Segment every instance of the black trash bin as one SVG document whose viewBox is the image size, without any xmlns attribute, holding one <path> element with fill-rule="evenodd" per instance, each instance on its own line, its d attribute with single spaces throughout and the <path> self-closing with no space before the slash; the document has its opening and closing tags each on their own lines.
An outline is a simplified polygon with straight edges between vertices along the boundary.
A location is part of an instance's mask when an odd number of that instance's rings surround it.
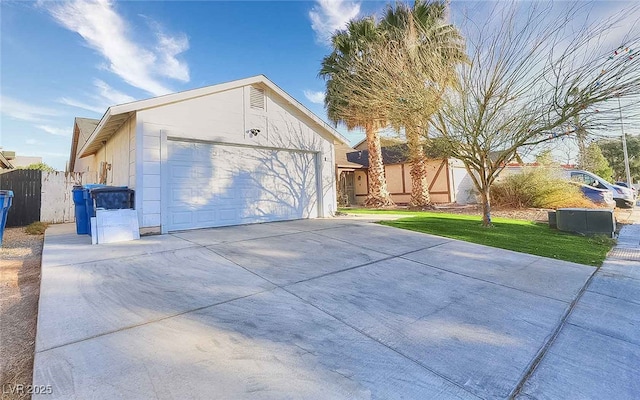
<svg viewBox="0 0 640 400">
<path fill-rule="evenodd" d="M 106 186 L 104 187 L 95 188 L 90 190 L 91 197 L 95 202 L 95 209 L 106 209 L 110 210 L 121 209 L 134 209 L 134 190 L 127 187 L 120 187 Z"/>
</svg>

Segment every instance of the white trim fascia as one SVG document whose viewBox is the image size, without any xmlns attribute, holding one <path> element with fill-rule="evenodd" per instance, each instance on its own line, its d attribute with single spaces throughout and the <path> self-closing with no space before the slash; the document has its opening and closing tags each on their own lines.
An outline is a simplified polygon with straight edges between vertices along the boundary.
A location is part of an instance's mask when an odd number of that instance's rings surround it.
<svg viewBox="0 0 640 400">
<path fill-rule="evenodd" d="M 92 133 L 80 150 L 75 154 L 79 155 L 83 154 L 87 147 L 94 141 L 97 136 L 99 132 L 108 121 L 109 118 L 113 115 L 118 115 L 112 113 L 112 107 L 109 107 Z"/>
<path fill-rule="evenodd" d="M 100 131 L 112 116 L 138 111 L 187 100 L 254 84 L 263 84 L 300 111 L 336 139 L 344 144 L 349 144 L 347 139 L 332 127 L 318 117 L 307 108 L 263 75 L 258 75 L 252 77 L 185 91 L 132 102 L 109 107 L 87 141 L 80 150 L 78 154 L 82 154 L 98 135 Z"/>
<path fill-rule="evenodd" d="M 160 216 L 161 234 L 168 234 L 168 225 L 169 215 L 168 208 L 170 192 L 169 183 L 168 149 L 168 135 L 166 129 L 161 129 L 160 132 L 160 204 Z"/>
</svg>

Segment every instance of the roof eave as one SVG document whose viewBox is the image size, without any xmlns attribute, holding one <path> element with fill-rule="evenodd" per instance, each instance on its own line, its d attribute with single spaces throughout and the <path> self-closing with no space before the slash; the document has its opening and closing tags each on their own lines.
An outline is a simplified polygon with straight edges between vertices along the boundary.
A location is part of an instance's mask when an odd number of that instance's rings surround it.
<svg viewBox="0 0 640 400">
<path fill-rule="evenodd" d="M 80 150 L 79 156 L 84 157 L 95 153 L 101 147 L 101 143 L 95 143 L 100 136 L 101 132 L 114 116 L 127 113 L 128 114 L 142 110 L 212 94 L 248 85 L 260 83 L 265 85 L 275 92 L 282 98 L 301 111 L 315 123 L 331 135 L 335 139 L 334 143 L 342 143 L 348 145 L 348 140 L 324 121 L 322 120 L 302 104 L 279 87 L 264 75 L 258 75 L 252 77 L 219 84 L 156 97 L 152 98 L 109 107 L 87 141 Z"/>
</svg>

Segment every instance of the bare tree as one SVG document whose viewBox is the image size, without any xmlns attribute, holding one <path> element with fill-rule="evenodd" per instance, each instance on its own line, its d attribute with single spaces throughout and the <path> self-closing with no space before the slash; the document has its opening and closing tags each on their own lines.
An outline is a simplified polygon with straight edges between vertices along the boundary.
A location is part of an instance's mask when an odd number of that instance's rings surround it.
<svg viewBox="0 0 640 400">
<path fill-rule="evenodd" d="M 514 3 L 496 3 L 481 23 L 470 17 L 460 27 L 466 39 L 469 62 L 459 67 L 457 76 L 458 88 L 447 92 L 432 125 L 446 141 L 451 155 L 462 160 L 482 200 L 484 226 L 491 226 L 491 187 L 499 173 L 518 150 L 567 136 L 575 137 L 610 126 L 618 117 L 618 96 L 624 99 L 628 113 L 637 106 L 640 93 L 640 75 L 638 67 L 640 44 L 637 26 L 638 7 L 630 8 L 594 23 L 590 22 L 593 4 Z M 613 46 L 607 41 L 613 31 L 626 29 L 625 35 Z"/>
</svg>

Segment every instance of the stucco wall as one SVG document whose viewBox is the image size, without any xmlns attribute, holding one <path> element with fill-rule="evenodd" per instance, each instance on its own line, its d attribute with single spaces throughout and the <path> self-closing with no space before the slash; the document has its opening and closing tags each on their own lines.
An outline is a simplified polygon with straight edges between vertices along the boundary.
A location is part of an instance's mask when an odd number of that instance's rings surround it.
<svg viewBox="0 0 640 400">
<path fill-rule="evenodd" d="M 81 158 L 77 158 L 74 167 L 74 172 L 90 172 L 90 171 L 95 173 L 97 171 L 94 167 L 95 161 L 95 155 L 85 157 Z"/>
<path fill-rule="evenodd" d="M 265 87 L 266 101 L 264 110 L 257 110 L 249 107 L 250 85 L 184 101 L 139 111 L 137 115 L 138 149 L 137 156 L 142 158 L 142 164 L 138 164 L 137 185 L 143 189 L 137 192 L 136 204 L 141 206 L 143 211 L 140 223 L 143 228 L 159 227 L 162 223 L 161 213 L 162 193 L 161 171 L 165 162 L 167 137 L 239 145 L 316 152 L 321 189 L 323 194 L 320 199 L 322 204 L 321 216 L 331 216 L 336 208 L 336 203 L 333 144 L 333 138 L 320 136 L 321 130 L 308 118 L 274 96 Z M 259 129 L 260 133 L 256 136 L 250 134 L 249 129 Z"/>
<path fill-rule="evenodd" d="M 127 186 L 135 189 L 136 185 L 135 178 L 136 143 L 135 139 L 136 125 L 136 117 L 132 116 L 122 124 L 122 125 L 110 139 L 93 155 L 86 157 L 77 159 L 74 170 L 78 172 L 91 172 L 96 174 L 96 181 L 100 180 L 100 166 L 101 162 L 107 162 L 112 167 L 107 173 L 106 184 L 116 186 Z"/>
<path fill-rule="evenodd" d="M 428 160 L 426 168 L 431 199 L 433 203 L 446 203 L 454 200 L 451 191 L 451 178 L 448 164 L 441 167 L 443 160 L 439 159 L 433 160 Z M 411 164 L 393 164 L 385 166 L 385 175 L 387 183 L 387 188 L 391 195 L 392 200 L 398 204 L 406 204 L 411 200 L 412 181 L 410 173 L 411 169 Z M 358 182 L 358 172 L 356 172 L 356 200 L 359 204 L 363 203 L 368 192 L 367 183 L 363 172 L 361 172 L 362 179 Z"/>
<path fill-rule="evenodd" d="M 75 172 L 42 172 L 41 202 L 41 215 L 40 219 L 42 222 L 57 223 L 70 222 L 74 221 L 75 213 L 75 206 L 72 197 L 72 190 L 74 185 L 81 185 L 95 182 L 96 178 L 95 174 L 90 172 L 81 173 Z"/>
<path fill-rule="evenodd" d="M 100 173 L 99 167 L 101 162 L 106 162 L 111 165 L 111 169 L 107 173 L 107 179 L 106 184 L 116 186 L 128 186 L 135 189 L 135 166 L 132 171 L 131 165 L 135 165 L 135 117 L 130 117 L 95 155 L 91 170 Z"/>
<path fill-rule="evenodd" d="M 404 178 L 404 167 L 401 163 L 396 165 L 391 165 L 385 166 L 385 174 L 387 182 L 387 187 L 388 191 L 392 194 L 401 194 L 406 193 L 405 189 Z"/>
</svg>

